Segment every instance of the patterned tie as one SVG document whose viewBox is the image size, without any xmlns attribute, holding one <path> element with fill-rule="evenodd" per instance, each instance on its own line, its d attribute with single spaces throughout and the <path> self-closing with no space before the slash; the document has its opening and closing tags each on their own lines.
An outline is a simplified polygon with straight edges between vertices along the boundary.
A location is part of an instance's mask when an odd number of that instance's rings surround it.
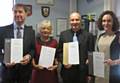
<svg viewBox="0 0 120 83">
<path fill-rule="evenodd" d="M 73 42 L 77 41 L 77 38 L 76 33 L 74 33 L 73 38 Z"/>
<path fill-rule="evenodd" d="M 21 38 L 22 37 L 20 29 L 21 29 L 21 27 L 17 27 L 17 38 Z"/>
</svg>

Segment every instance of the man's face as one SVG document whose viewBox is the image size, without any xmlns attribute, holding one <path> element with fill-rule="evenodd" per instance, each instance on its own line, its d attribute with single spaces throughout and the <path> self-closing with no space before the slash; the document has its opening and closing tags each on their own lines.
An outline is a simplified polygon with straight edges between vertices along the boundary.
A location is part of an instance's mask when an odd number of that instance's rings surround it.
<svg viewBox="0 0 120 83">
<path fill-rule="evenodd" d="M 70 16 L 70 22 L 72 30 L 76 32 L 77 31 L 80 29 L 81 22 L 81 18 L 79 14 L 77 13 L 72 13 Z"/>
<path fill-rule="evenodd" d="M 16 24 L 21 25 L 25 22 L 25 19 L 27 15 L 23 7 L 19 6 L 17 7 L 15 7 L 13 11 L 14 11 L 14 19 L 16 23 Z"/>
</svg>

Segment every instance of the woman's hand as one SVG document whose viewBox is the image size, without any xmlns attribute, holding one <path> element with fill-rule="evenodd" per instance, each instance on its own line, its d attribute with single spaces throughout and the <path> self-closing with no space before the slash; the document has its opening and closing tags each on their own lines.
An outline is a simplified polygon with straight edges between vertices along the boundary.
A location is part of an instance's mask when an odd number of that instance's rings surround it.
<svg viewBox="0 0 120 83">
<path fill-rule="evenodd" d="M 39 65 L 37 65 L 33 66 L 37 69 L 42 70 L 44 69 L 44 67 Z"/>
<path fill-rule="evenodd" d="M 54 65 L 49 67 L 46 69 L 53 71 L 51 70 L 57 69 L 58 65 Z"/>
<path fill-rule="evenodd" d="M 40 69 L 44 69 L 44 67 L 40 65 L 36 64 L 34 59 L 32 59 L 32 64 L 34 68 L 40 70 Z"/>
<path fill-rule="evenodd" d="M 113 60 L 109 59 L 108 59 L 103 62 L 109 65 L 113 65 L 115 62 Z"/>
</svg>

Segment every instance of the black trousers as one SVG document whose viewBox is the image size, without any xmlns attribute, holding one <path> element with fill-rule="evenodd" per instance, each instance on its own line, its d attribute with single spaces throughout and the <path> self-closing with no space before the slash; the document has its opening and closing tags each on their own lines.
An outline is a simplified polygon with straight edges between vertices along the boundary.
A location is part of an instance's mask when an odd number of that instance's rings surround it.
<svg viewBox="0 0 120 83">
<path fill-rule="evenodd" d="M 12 68 L 8 68 L 6 69 L 6 75 L 3 83 L 29 83 L 30 77 L 31 77 L 31 71 L 30 70 L 32 69 L 29 66 L 19 66 L 19 65 L 16 65 L 15 67 Z M 26 68 L 26 67 L 28 67 Z M 27 69 L 28 68 L 28 69 Z"/>
<path fill-rule="evenodd" d="M 13 80 L 9 81 L 7 80 L 1 83 L 29 83 L 28 79 L 27 81 L 11 81 Z"/>
<path fill-rule="evenodd" d="M 72 66 L 71 68 L 67 69 L 63 67 L 62 66 L 61 72 L 61 76 L 63 80 L 63 83 L 87 83 L 87 74 L 88 76 L 86 69 L 82 68 L 84 69 L 81 68 L 80 70 L 80 66 L 76 65 L 78 66 Z"/>
</svg>

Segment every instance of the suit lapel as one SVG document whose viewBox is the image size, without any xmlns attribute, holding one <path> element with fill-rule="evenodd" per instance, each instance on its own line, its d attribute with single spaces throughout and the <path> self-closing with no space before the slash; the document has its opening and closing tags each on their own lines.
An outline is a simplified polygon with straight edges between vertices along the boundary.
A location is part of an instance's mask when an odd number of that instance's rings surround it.
<svg viewBox="0 0 120 83">
<path fill-rule="evenodd" d="M 82 41 L 83 43 L 86 38 L 83 33 L 82 31 L 81 31 L 78 36 L 78 41 L 80 45 L 82 43 Z"/>
<path fill-rule="evenodd" d="M 24 30 L 23 37 L 23 45 L 27 39 L 28 29 L 27 31 L 27 26 L 24 26 Z"/>
<path fill-rule="evenodd" d="M 28 42 L 26 41 L 29 41 L 30 35 L 30 28 L 28 26 L 24 26 L 24 30 L 23 39 L 23 44 L 27 44 Z"/>
</svg>

